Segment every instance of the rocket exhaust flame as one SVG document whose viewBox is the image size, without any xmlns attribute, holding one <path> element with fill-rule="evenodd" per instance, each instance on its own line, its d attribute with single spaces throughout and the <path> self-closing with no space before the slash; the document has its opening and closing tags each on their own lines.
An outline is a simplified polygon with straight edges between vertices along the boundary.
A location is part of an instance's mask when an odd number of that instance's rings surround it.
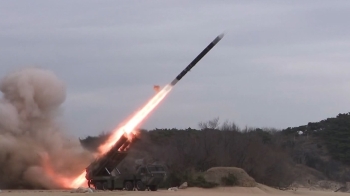
<svg viewBox="0 0 350 196">
<path fill-rule="evenodd" d="M 146 117 L 165 97 L 170 91 L 173 87 L 169 85 L 167 85 L 159 92 L 141 109 L 124 125 L 121 127 L 113 131 L 112 134 L 104 144 L 99 147 L 100 156 L 101 155 L 102 155 L 108 151 L 114 144 L 124 133 L 128 134 L 132 132 Z"/>
<path fill-rule="evenodd" d="M 111 135 L 106 142 L 99 147 L 99 153 L 98 157 L 100 157 L 110 150 L 113 145 L 120 139 L 122 135 L 126 134 L 127 135 L 133 132 L 139 125 L 155 108 L 167 95 L 171 91 L 173 87 L 182 77 L 186 75 L 188 71 L 196 65 L 215 45 L 223 38 L 224 34 L 221 34 L 214 39 L 191 63 L 169 84 L 167 85 L 160 91 L 151 99 L 133 116 L 126 123 L 120 127 L 114 130 Z M 76 179 L 72 181 L 71 187 L 74 188 L 81 186 L 86 182 L 85 175 L 85 170 Z"/>
</svg>

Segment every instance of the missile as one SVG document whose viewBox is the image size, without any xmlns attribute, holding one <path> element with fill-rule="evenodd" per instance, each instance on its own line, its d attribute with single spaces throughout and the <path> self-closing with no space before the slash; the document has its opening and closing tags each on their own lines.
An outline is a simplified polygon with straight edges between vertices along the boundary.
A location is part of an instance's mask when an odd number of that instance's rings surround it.
<svg viewBox="0 0 350 196">
<path fill-rule="evenodd" d="M 220 34 L 196 57 L 180 74 L 172 81 L 170 85 L 173 86 L 183 77 L 187 74 L 187 72 L 191 70 L 208 52 L 223 38 L 224 34 Z"/>
</svg>

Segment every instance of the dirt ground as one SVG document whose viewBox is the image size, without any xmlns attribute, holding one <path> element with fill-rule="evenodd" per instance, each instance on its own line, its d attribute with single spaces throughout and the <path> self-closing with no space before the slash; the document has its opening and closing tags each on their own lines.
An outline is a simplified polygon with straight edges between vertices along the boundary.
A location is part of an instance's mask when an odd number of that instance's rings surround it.
<svg viewBox="0 0 350 196">
<path fill-rule="evenodd" d="M 155 195 L 162 196 L 166 195 L 171 196 L 230 196 L 234 195 L 237 196 L 252 196 L 265 195 L 286 196 L 290 195 L 307 196 L 334 196 L 349 195 L 349 193 L 344 193 L 325 191 L 317 191 L 309 190 L 305 188 L 301 189 L 300 188 L 295 191 L 292 190 L 288 191 L 283 191 L 279 190 L 259 184 L 258 183 L 257 187 L 221 187 L 212 189 L 190 188 L 182 190 L 175 191 L 161 190 L 155 192 L 147 191 L 138 192 L 140 191 L 99 191 L 92 193 L 73 193 L 69 190 L 52 190 L 48 191 L 34 190 L 3 190 L 0 194 L 1 196 L 5 196 L 9 195 L 14 196 L 42 196 L 46 195 L 51 196 L 63 196 L 84 195 L 107 196 L 112 195 L 139 196 L 151 196 Z"/>
</svg>

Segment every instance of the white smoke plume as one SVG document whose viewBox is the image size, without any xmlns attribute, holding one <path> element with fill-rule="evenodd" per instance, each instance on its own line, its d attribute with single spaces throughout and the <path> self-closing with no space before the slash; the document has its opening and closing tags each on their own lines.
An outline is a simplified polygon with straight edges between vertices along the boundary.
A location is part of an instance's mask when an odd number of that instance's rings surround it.
<svg viewBox="0 0 350 196">
<path fill-rule="evenodd" d="M 66 97 L 65 84 L 61 81 L 50 71 L 37 68 L 26 68 L 11 73 L 3 78 L 0 82 L 0 89 L 3 95 L 0 99 L 0 188 L 43 188 L 50 189 L 63 187 L 59 181 L 59 175 L 66 177 L 71 177 L 80 174 L 83 169 L 87 166 L 93 158 L 91 154 L 83 149 L 77 139 L 71 138 L 63 132 L 62 126 L 57 120 L 58 115 L 60 115 L 60 107 Z"/>
</svg>

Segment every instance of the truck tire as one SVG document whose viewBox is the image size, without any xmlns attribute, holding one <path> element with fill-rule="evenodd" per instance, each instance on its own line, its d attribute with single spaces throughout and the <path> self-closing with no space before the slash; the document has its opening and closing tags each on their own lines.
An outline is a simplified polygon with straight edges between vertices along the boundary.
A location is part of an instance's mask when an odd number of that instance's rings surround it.
<svg viewBox="0 0 350 196">
<path fill-rule="evenodd" d="M 157 187 L 158 189 L 157 185 L 153 185 L 149 186 L 150 190 L 153 191 L 157 191 Z"/>
<path fill-rule="evenodd" d="M 146 186 L 144 184 L 141 180 L 138 180 L 136 183 L 136 187 L 138 191 L 145 191 L 146 190 Z"/>
<path fill-rule="evenodd" d="M 132 191 L 134 186 L 132 182 L 130 181 L 126 181 L 124 184 L 124 186 L 125 190 L 130 191 Z"/>
<path fill-rule="evenodd" d="M 102 183 L 100 182 L 96 182 L 94 185 L 96 190 L 102 190 Z"/>
</svg>

